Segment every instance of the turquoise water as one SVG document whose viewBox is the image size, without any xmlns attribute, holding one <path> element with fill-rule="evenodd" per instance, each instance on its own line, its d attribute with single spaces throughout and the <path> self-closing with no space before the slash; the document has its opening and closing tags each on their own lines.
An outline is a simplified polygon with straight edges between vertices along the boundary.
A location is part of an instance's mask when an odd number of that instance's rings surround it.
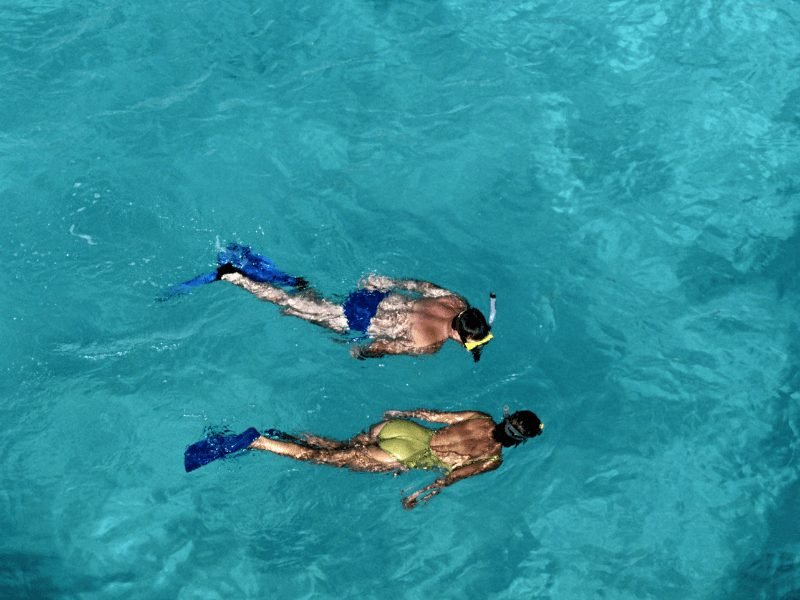
<svg viewBox="0 0 800 600">
<path fill-rule="evenodd" d="M 0 190 L 5 218 L 0 221 L 3 461 L 0 476 L 0 596 L 10 598 L 427 598 L 792 599 L 800 597 L 800 441 L 800 275 L 800 5 L 793 1 L 601 2 L 348 1 L 337 3 L 107 3 L 51 1 L 0 5 Z M 366 271 L 433 280 L 483 305 L 490 289 L 499 294 L 496 338 L 477 365 L 452 344 L 434 357 L 355 362 L 335 337 L 221 283 L 168 303 L 154 301 L 165 287 L 209 268 L 219 242 L 248 242 L 332 296 L 346 294 Z M 209 427 L 273 427 L 346 438 L 393 408 L 481 409 L 499 417 L 503 406 L 534 409 L 548 425 L 544 436 L 510 452 L 501 470 L 457 484 L 420 510 L 403 511 L 400 494 L 430 482 L 431 475 L 370 476 L 253 454 L 184 474 L 181 453 Z"/>
</svg>

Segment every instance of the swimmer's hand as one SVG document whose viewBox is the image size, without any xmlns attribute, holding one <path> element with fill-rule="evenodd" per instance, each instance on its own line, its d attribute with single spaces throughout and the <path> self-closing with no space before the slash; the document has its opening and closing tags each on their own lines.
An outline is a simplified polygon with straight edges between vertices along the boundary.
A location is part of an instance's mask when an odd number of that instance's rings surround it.
<svg viewBox="0 0 800 600">
<path fill-rule="evenodd" d="M 394 287 L 394 283 L 391 278 L 371 273 L 364 277 L 359 282 L 359 287 L 370 290 L 374 290 L 387 291 Z"/>
<path fill-rule="evenodd" d="M 354 345 L 350 349 L 350 356 L 359 360 L 365 360 L 367 357 L 365 350 L 367 349 L 363 346 Z"/>
</svg>

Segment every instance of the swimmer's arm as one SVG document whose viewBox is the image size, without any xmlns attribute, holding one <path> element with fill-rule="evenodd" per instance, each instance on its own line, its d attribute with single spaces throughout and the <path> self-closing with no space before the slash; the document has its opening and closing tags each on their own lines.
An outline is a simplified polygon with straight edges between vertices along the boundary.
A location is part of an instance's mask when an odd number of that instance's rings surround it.
<svg viewBox="0 0 800 600">
<path fill-rule="evenodd" d="M 493 470 L 497 469 L 502 462 L 501 457 L 497 456 L 466 465 L 462 467 L 455 469 L 446 476 L 438 479 L 431 484 L 415 492 L 402 500 L 403 506 L 408 509 L 414 508 L 421 502 L 427 502 L 441 491 L 445 487 L 449 486 L 461 480 Z"/>
<path fill-rule="evenodd" d="M 356 345 L 351 347 L 350 354 L 355 358 L 362 360 L 369 358 L 379 358 L 387 355 L 410 354 L 421 354 L 428 353 L 432 351 L 429 347 L 423 348 L 418 347 L 401 340 L 376 340 L 367 345 Z"/>
<path fill-rule="evenodd" d="M 394 418 L 412 418 L 435 423 L 454 424 L 466 420 L 477 418 L 491 418 L 491 416 L 485 413 L 477 411 L 460 411 L 454 412 L 430 410 L 426 409 L 416 409 L 405 411 L 398 411 L 392 410 L 384 412 L 383 418 L 386 420 Z"/>
<path fill-rule="evenodd" d="M 394 279 L 384 276 L 370 274 L 362 280 L 361 284 L 363 288 L 388 291 L 394 289 L 418 293 L 423 296 L 431 298 L 435 298 L 449 296 L 457 296 L 451 291 L 440 287 L 432 283 L 424 281 L 409 279 Z"/>
</svg>

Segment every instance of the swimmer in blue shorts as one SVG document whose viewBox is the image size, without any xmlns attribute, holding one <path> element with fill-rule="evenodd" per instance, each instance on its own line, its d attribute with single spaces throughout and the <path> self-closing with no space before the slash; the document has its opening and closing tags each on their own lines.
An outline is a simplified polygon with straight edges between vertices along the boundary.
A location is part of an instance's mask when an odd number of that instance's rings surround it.
<svg viewBox="0 0 800 600">
<path fill-rule="evenodd" d="M 365 472 L 402 472 L 412 469 L 440 471 L 441 476 L 432 483 L 402 499 L 403 506 L 410 509 L 438 494 L 443 488 L 464 479 L 496 469 L 501 465 L 503 449 L 516 446 L 542 433 L 544 425 L 532 411 L 524 410 L 509 414 L 506 409 L 502 422 L 496 423 L 489 414 L 476 411 L 445 412 L 425 409 L 406 411 L 386 411 L 381 422 L 347 441 L 340 441 L 308 434 L 297 437 L 272 429 L 262 434 L 253 427 L 237 435 L 212 435 L 188 447 L 184 455 L 185 470 L 189 472 L 218 459 L 247 450 L 262 450 L 299 460 Z M 444 425 L 438 428 L 425 427 L 411 419 Z"/>
<path fill-rule="evenodd" d="M 436 353 L 448 339 L 454 340 L 468 350 L 477 363 L 485 346 L 493 337 L 490 324 L 479 310 L 470 306 L 462 296 L 428 282 L 408 279 L 394 279 L 372 274 L 362 279 L 359 286 L 341 304 L 325 299 L 310 287 L 305 279 L 288 275 L 277 269 L 269 259 L 254 253 L 248 247 L 232 244 L 219 254 L 217 272 L 200 276 L 172 289 L 179 292 L 203 283 L 222 280 L 243 288 L 262 300 L 278 305 L 286 315 L 297 317 L 340 333 L 354 333 L 369 339 L 368 343 L 352 345 L 351 356 L 361 359 L 401 354 L 421 355 Z"/>
</svg>

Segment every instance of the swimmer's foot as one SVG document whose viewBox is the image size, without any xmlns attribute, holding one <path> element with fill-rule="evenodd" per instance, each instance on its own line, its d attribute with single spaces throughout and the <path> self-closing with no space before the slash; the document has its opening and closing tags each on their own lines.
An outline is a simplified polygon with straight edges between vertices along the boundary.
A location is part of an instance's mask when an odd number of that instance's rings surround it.
<svg viewBox="0 0 800 600">
<path fill-rule="evenodd" d="M 223 275 L 235 273 L 239 273 L 240 271 L 230 263 L 226 263 L 219 266 L 216 271 L 216 280 L 222 280 Z"/>
<path fill-rule="evenodd" d="M 236 243 L 231 243 L 218 253 L 217 258 L 218 265 L 222 267 L 229 263 L 238 272 L 252 280 L 263 283 L 268 283 L 278 286 L 291 287 L 301 290 L 308 286 L 308 281 L 303 278 L 290 275 L 280 270 L 271 259 L 253 251 L 251 247 Z"/>
</svg>

